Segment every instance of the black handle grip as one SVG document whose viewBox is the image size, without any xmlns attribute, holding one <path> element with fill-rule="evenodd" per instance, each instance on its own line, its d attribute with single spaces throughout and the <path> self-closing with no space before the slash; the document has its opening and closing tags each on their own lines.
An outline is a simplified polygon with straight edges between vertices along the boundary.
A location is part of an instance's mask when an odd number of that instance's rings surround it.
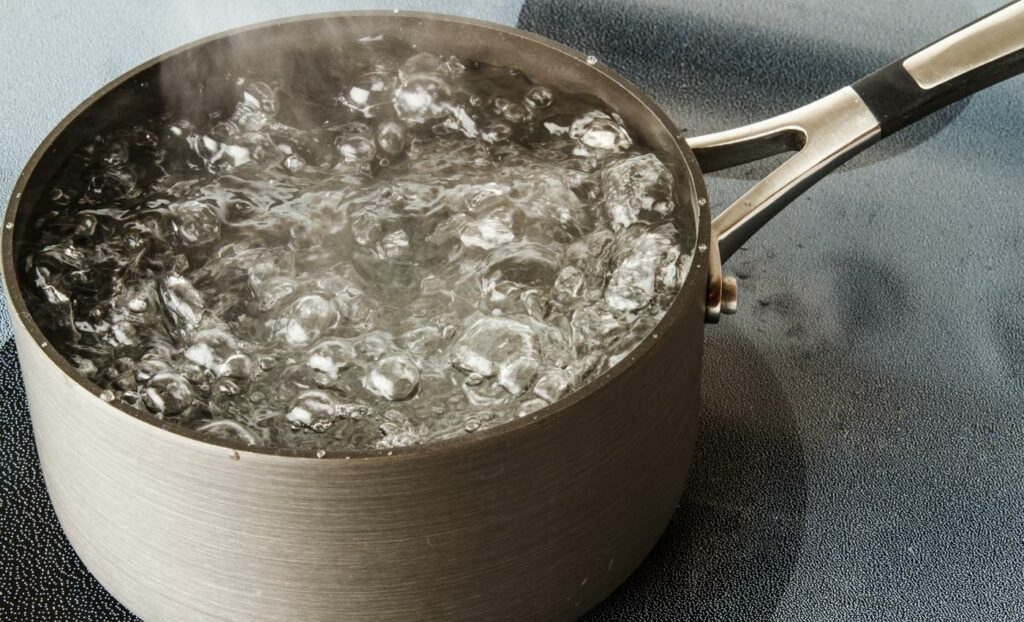
<svg viewBox="0 0 1024 622">
<path fill-rule="evenodd" d="M 956 101 L 1003 80 L 1024 72 L 1024 0 L 1004 6 L 940 40 L 855 82 L 852 86 L 878 120 L 884 137 Z"/>
</svg>

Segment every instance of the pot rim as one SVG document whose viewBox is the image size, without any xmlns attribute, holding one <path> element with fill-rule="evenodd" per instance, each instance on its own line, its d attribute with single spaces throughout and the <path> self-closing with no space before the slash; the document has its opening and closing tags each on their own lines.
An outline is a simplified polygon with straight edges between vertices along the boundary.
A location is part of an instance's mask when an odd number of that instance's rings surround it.
<svg viewBox="0 0 1024 622">
<path fill-rule="evenodd" d="M 645 92 L 604 64 L 588 62 L 588 55 L 542 36 L 516 28 L 481 20 L 437 13 L 396 11 L 344 11 L 316 13 L 264 21 L 224 31 L 187 43 L 144 62 L 109 82 L 84 100 L 62 119 L 38 146 L 21 172 L 9 199 L 0 236 L 1 270 L 13 324 L 18 322 L 55 367 L 74 383 L 88 391 L 99 401 L 130 417 L 175 435 L 204 445 L 263 455 L 321 460 L 417 457 L 438 452 L 448 452 L 503 440 L 510 434 L 528 427 L 539 425 L 601 390 L 633 366 L 650 351 L 660 336 L 680 320 L 687 296 L 705 296 L 707 283 L 697 283 L 697 277 L 704 272 L 699 269 L 706 262 L 710 220 L 707 192 L 696 157 L 669 117 Z M 656 120 L 669 135 L 679 161 L 686 169 L 690 179 L 677 179 L 677 196 L 687 191 L 696 219 L 694 246 L 691 250 L 691 261 L 684 281 L 665 314 L 646 337 L 621 360 L 596 378 L 555 402 L 526 416 L 477 432 L 449 439 L 390 449 L 357 449 L 327 452 L 319 457 L 316 450 L 280 447 L 254 447 L 238 442 L 209 437 L 173 421 L 157 419 L 139 409 L 117 402 L 108 402 L 100 397 L 101 389 L 81 374 L 53 347 L 35 322 L 22 295 L 14 257 L 14 225 L 27 181 L 56 139 L 85 111 L 101 98 L 142 72 L 170 58 L 218 40 L 262 29 L 309 21 L 345 19 L 379 18 L 428 20 L 486 29 L 544 46 L 564 57 L 566 64 L 577 63 L 604 76 L 640 103 L 650 117 Z"/>
</svg>

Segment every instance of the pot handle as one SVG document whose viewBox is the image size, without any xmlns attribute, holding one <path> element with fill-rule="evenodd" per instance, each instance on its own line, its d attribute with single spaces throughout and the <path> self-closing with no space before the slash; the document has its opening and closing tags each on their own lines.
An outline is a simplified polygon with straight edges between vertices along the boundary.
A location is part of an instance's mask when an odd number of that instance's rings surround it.
<svg viewBox="0 0 1024 622">
<path fill-rule="evenodd" d="M 1024 0 L 1018 0 L 1001 8 L 901 60 L 895 62 L 842 89 L 808 105 L 758 123 L 688 140 L 705 174 L 789 151 L 798 152 L 713 219 L 709 250 L 709 276 L 706 315 L 708 322 L 716 322 L 721 314 L 735 312 L 737 305 L 736 279 L 723 277 L 721 265 L 748 239 L 787 204 L 828 173 L 875 142 L 949 104 L 1024 71 Z"/>
</svg>

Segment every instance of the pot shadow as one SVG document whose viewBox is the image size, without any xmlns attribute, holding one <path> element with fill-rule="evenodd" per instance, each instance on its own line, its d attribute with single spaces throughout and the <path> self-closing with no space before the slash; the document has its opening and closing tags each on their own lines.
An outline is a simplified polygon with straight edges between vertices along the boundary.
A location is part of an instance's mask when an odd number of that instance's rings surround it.
<svg viewBox="0 0 1024 622">
<path fill-rule="evenodd" d="M 21 620 L 96 619 L 114 622 L 138 620 L 100 585 L 81 562 L 60 526 L 47 493 L 39 463 L 13 338 L 9 339 L 0 350 L 0 421 L 4 429 L 0 436 L 0 620 Z"/>
<path fill-rule="evenodd" d="M 890 42 L 876 37 L 859 47 L 828 40 L 828 32 L 813 37 L 769 24 L 752 25 L 694 14 L 683 2 L 674 6 L 642 0 L 602 0 L 586 3 L 585 11 L 573 0 L 526 0 L 520 14 L 518 27 L 546 36 L 597 57 L 651 95 L 677 123 L 680 130 L 691 136 L 742 126 L 805 105 L 860 78 L 910 52 L 914 44 L 895 35 Z M 883 161 L 914 148 L 950 124 L 969 104 L 964 99 L 890 137 L 845 164 L 843 168 L 857 168 Z M 775 166 L 756 163 L 714 174 L 729 178 L 755 180 L 764 177 Z M 967 21 L 973 11 L 960 5 L 947 8 Z M 799 15 L 781 15 L 775 23 L 799 22 Z"/>
<path fill-rule="evenodd" d="M 807 496 L 803 450 L 792 408 L 766 360 L 752 343 L 732 331 L 710 330 L 708 336 L 703 383 L 703 404 L 697 441 L 696 459 L 687 492 L 662 538 L 646 560 L 620 588 L 583 618 L 584 622 L 601 622 L 626 619 L 647 620 L 755 620 L 770 618 L 786 588 L 801 552 Z"/>
</svg>

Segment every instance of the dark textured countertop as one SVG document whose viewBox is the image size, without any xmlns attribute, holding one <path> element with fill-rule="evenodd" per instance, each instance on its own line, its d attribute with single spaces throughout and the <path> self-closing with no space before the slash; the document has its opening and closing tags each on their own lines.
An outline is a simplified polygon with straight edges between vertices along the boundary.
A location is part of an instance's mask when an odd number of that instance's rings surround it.
<svg viewBox="0 0 1024 622">
<path fill-rule="evenodd" d="M 796 201 L 729 263 L 740 279 L 741 312 L 708 329 L 698 463 L 676 517 L 648 561 L 588 620 L 1014 620 L 1024 615 L 1024 268 L 1023 78 L 975 96 L 863 154 Z M 404 2 L 401 8 L 434 9 L 519 25 L 596 55 L 648 90 L 691 135 L 750 122 L 810 101 L 994 8 L 997 3 L 954 0 L 838 3 L 816 0 L 719 2 L 514 0 L 496 3 Z M 61 117 L 94 89 L 148 57 L 205 34 L 290 13 L 391 6 L 369 2 L 195 2 L 133 3 L 115 0 L 66 6 L 1 1 L 6 58 L 0 66 L 0 191 L 5 197 L 33 148 Z M 133 618 L 92 579 L 72 551 L 54 518 L 39 471 L 9 328 L 0 322 L 0 495 L 0 619 L 125 620 Z M 756 165 L 710 178 L 712 201 L 719 209 L 769 169 Z"/>
</svg>

